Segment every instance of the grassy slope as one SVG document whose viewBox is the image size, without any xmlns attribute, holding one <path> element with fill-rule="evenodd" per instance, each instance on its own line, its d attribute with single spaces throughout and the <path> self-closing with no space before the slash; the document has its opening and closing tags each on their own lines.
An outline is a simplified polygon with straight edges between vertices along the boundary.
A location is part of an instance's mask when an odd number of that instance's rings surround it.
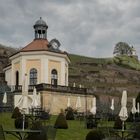
<svg viewBox="0 0 140 140">
<path fill-rule="evenodd" d="M 114 57 L 114 61 L 115 63 L 124 67 L 136 70 L 140 70 L 140 63 L 136 58 L 132 57 L 131 57 L 124 55 L 125 56 Z"/>
<path fill-rule="evenodd" d="M 76 84 L 81 84 L 87 86 L 85 87 L 89 87 L 93 84 L 91 80 L 90 83 L 87 83 L 87 80 L 84 78 L 82 77 L 85 75 L 89 75 L 91 73 L 97 73 L 102 70 L 102 65 L 106 65 L 114 62 L 111 61 L 114 59 L 110 58 L 94 58 L 82 56 L 71 54 L 69 55 L 71 62 L 69 69 L 69 81 L 71 85 L 74 82 L 78 83 Z"/>
<path fill-rule="evenodd" d="M 54 139 L 59 140 L 85 140 L 85 138 L 88 132 L 92 130 L 88 129 L 85 128 L 85 123 L 84 121 L 74 120 L 70 120 L 72 121 L 67 121 L 68 123 L 69 128 L 67 129 L 57 129 L 56 138 Z M 3 128 L 6 129 L 14 129 L 14 122 L 12 118 L 11 120 L 11 113 L 0 113 L 0 124 L 2 124 Z M 114 122 L 108 121 L 107 121 L 103 120 L 105 121 L 100 121 L 98 122 L 98 126 L 103 127 L 112 127 L 114 126 Z M 18 139 L 13 136 L 9 134 L 5 134 L 6 140 L 16 140 Z M 49 124 L 53 125 L 55 122 L 57 116 L 52 116 L 50 122 L 48 123 L 47 121 L 46 125 L 51 125 Z M 127 123 L 127 129 L 130 125 L 130 123 Z"/>
<path fill-rule="evenodd" d="M 78 121 L 74 120 L 72 121 L 68 121 L 68 124 L 69 128 L 67 129 L 58 129 L 57 131 L 56 140 L 85 140 L 85 138 L 86 134 L 91 130 L 85 129 L 84 125 L 84 121 L 81 122 L 77 120 Z M 6 129 L 14 129 L 14 121 L 15 120 L 11 119 L 11 113 L 0 113 L 0 124 L 2 124 L 5 130 Z M 17 139 L 13 136 L 9 134 L 5 134 L 6 138 L 6 140 L 15 140 Z M 50 124 L 54 124 L 56 119 L 56 116 L 53 116 L 52 115 L 51 120 Z M 47 123 L 46 124 L 47 126 Z"/>
<path fill-rule="evenodd" d="M 76 71 L 71 71 L 72 69 L 76 69 L 76 65 L 78 64 L 82 64 L 82 63 L 86 65 L 86 64 L 90 64 L 88 65 L 92 64 L 103 65 L 112 64 L 116 64 L 122 67 L 127 67 L 129 69 L 140 70 L 140 64 L 139 60 L 135 59 L 137 58 L 126 56 L 127 55 L 122 56 L 118 56 L 113 58 L 95 58 L 83 56 L 71 54 L 69 56 L 71 61 L 70 70 L 70 74 L 76 73 L 74 72 Z M 89 68 L 89 66 L 86 70 L 89 70 L 91 69 L 87 69 Z M 80 70 L 80 67 L 79 68 Z"/>
<path fill-rule="evenodd" d="M 71 54 L 69 55 L 71 62 L 69 69 L 69 73 L 70 77 L 78 77 L 83 73 L 98 73 L 98 72 L 102 73 L 102 71 L 108 73 L 106 76 L 111 74 L 111 71 L 108 71 L 108 69 L 106 69 L 106 66 L 110 65 L 111 66 L 116 66 L 121 69 L 123 68 L 127 70 L 134 70 L 139 71 L 140 69 L 140 64 L 139 60 L 135 59 L 136 58 L 126 56 L 122 56 L 111 58 L 94 58 L 82 56 Z M 121 78 L 120 76 L 119 78 Z"/>
</svg>

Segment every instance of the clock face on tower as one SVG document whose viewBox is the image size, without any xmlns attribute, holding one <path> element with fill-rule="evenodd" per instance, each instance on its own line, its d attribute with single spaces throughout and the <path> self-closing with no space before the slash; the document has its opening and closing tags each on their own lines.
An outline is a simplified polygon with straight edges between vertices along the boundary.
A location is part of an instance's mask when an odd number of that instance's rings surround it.
<svg viewBox="0 0 140 140">
<path fill-rule="evenodd" d="M 51 47 L 53 47 L 53 49 L 59 49 L 60 45 L 60 42 L 56 39 L 52 39 L 49 44 L 50 44 Z"/>
<path fill-rule="evenodd" d="M 54 49 L 58 49 L 59 47 L 57 43 L 58 42 L 52 42 L 52 44 L 50 45 L 52 45 Z"/>
</svg>

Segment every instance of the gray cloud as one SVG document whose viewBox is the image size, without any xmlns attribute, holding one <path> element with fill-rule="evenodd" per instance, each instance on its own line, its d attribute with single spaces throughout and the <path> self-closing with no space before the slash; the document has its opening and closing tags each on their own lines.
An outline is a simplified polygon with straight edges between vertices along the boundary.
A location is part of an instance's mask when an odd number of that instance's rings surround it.
<svg viewBox="0 0 140 140">
<path fill-rule="evenodd" d="M 139 50 L 140 42 L 139 38 L 140 34 L 140 0 L 129 0 L 125 1 L 119 0 L 84 0 L 68 0 L 70 1 L 62 0 L 42 0 L 40 1 L 36 0 L 32 1 L 26 0 L 18 1 L 20 0 L 2 0 L 0 7 L 0 43 L 11 46 L 16 47 L 23 47 L 29 43 L 34 39 L 34 34 L 33 25 L 37 19 L 38 20 L 41 15 L 45 21 L 46 21 L 49 27 L 48 30 L 48 40 L 51 40 L 52 38 L 56 38 L 62 43 L 61 48 L 71 53 L 89 56 L 96 57 L 109 57 L 113 56 L 113 50 L 116 43 L 120 41 L 124 41 L 132 45 L 136 48 L 138 56 L 140 53 L 140 48 Z"/>
</svg>

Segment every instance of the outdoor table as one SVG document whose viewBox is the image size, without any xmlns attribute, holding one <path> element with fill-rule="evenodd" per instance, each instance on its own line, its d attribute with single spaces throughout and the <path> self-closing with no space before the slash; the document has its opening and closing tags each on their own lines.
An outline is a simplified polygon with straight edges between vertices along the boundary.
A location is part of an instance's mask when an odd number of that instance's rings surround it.
<svg viewBox="0 0 140 140">
<path fill-rule="evenodd" d="M 25 130 L 21 129 L 8 129 L 3 131 L 6 132 L 8 134 L 10 134 L 14 136 L 18 139 L 20 140 L 24 140 L 28 135 L 30 133 L 41 133 L 41 130 L 35 130 L 23 129 Z"/>
<path fill-rule="evenodd" d="M 137 132 L 135 130 L 125 129 L 127 130 L 117 129 L 110 129 L 109 131 L 113 133 L 117 136 L 121 138 L 123 140 L 127 139 L 127 137 L 132 135 Z M 121 135 L 120 136 L 120 134 L 121 134 Z"/>
</svg>

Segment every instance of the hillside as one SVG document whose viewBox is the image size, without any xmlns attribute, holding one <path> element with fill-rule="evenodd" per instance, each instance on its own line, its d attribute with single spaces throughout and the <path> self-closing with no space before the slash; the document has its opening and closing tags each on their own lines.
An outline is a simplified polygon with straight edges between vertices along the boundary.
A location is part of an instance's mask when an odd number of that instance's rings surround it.
<svg viewBox="0 0 140 140">
<path fill-rule="evenodd" d="M 1 44 L 0 45 L 0 84 L 5 83 L 4 78 L 3 68 L 8 64 L 10 63 L 9 59 L 8 58 L 9 56 L 16 52 L 16 49 L 12 48 L 13 47 L 8 47 Z"/>
<path fill-rule="evenodd" d="M 69 82 L 71 85 L 75 82 L 78 87 L 81 84 L 83 86 L 90 89 L 89 92 L 92 92 L 98 94 L 103 93 L 109 95 L 113 95 L 119 96 L 123 89 L 127 89 L 129 93 L 133 96 L 137 95 L 140 91 L 139 87 L 140 83 L 140 71 L 138 71 L 139 65 L 140 67 L 139 61 L 134 58 L 132 58 L 125 56 L 121 58 L 113 57 L 115 58 L 92 58 L 81 56 L 70 54 L 69 56 L 71 60 L 71 62 L 69 70 Z"/>
</svg>

